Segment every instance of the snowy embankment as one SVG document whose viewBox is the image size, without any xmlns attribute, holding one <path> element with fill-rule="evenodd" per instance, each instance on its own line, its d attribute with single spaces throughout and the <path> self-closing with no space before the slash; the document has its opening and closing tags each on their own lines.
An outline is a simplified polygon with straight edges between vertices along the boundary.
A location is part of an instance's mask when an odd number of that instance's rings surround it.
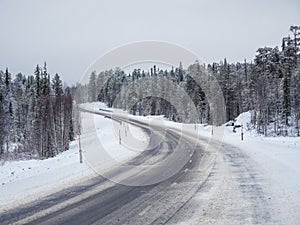
<svg viewBox="0 0 300 225">
<path fill-rule="evenodd" d="M 244 141 L 241 141 L 240 136 L 240 129 L 237 130 L 237 133 L 232 133 L 232 127 L 225 129 L 224 142 L 237 146 L 245 152 L 259 164 L 284 190 L 286 194 L 290 196 L 292 200 L 300 206 L 300 137 L 265 137 L 258 135 L 253 132 L 245 130 L 244 133 Z M 237 123 L 245 125 L 250 122 L 250 113 L 242 113 L 237 119 Z"/>
<path fill-rule="evenodd" d="M 96 135 L 104 148 L 110 150 L 102 154 L 109 157 L 102 157 L 102 161 L 99 162 L 103 169 L 108 168 L 119 162 L 123 162 L 132 158 L 141 153 L 120 145 L 114 128 L 112 120 L 99 115 L 93 115 L 86 113 L 81 113 L 82 125 L 86 129 L 82 131 L 81 140 L 83 152 L 83 163 L 79 163 L 78 139 L 70 143 L 70 150 L 64 152 L 55 157 L 44 160 L 39 160 L 17 161 L 7 162 L 0 167 L 0 211 L 7 210 L 12 207 L 42 198 L 51 193 L 70 187 L 94 176 L 97 176 L 89 162 L 85 157 L 89 148 L 94 148 L 93 143 L 89 138 L 91 135 L 90 129 L 96 131 Z M 130 134 L 141 142 L 140 149 L 143 149 L 148 144 L 148 137 L 142 130 L 134 126 L 127 124 Z M 88 122 L 91 117 L 93 119 L 92 123 Z"/>
<path fill-rule="evenodd" d="M 241 139 L 242 128 L 237 128 L 234 134 L 232 126 L 223 126 L 224 131 L 223 142 L 237 147 L 253 159 L 261 169 L 268 174 L 270 178 L 277 182 L 279 186 L 284 189 L 285 193 L 290 196 L 291 200 L 300 206 L 300 137 L 265 137 L 257 134 L 253 131 L 245 129 L 250 122 L 251 118 L 250 112 L 246 112 L 241 114 L 236 120 L 235 124 L 244 125 L 243 134 L 244 132 L 243 141 Z M 207 137 L 211 135 L 211 127 L 208 127 L 199 129 L 199 134 Z"/>
<path fill-rule="evenodd" d="M 224 125 L 220 127 L 207 126 L 200 124 L 196 128 L 194 124 L 181 124 L 165 120 L 162 116 L 149 116 L 145 117 L 131 116 L 134 118 L 138 118 L 139 120 L 148 121 L 148 123 L 159 123 L 164 126 L 170 128 L 174 128 L 180 131 L 183 130 L 187 134 L 196 135 L 197 131 L 200 136 L 205 137 L 209 140 L 217 139 L 227 144 L 233 145 L 254 160 L 261 171 L 265 174 L 280 187 L 286 196 L 295 204 L 300 207 L 300 137 L 265 137 L 257 134 L 252 130 L 247 130 L 247 124 L 250 124 L 251 116 L 249 111 L 241 114 L 236 120 L 235 125 L 243 125 L 244 128 L 235 128 L 236 132 L 233 132 L 233 127 Z M 241 134 L 243 130 L 243 142 L 241 139 Z"/>
<path fill-rule="evenodd" d="M 94 149 L 100 141 L 104 151 L 102 156 L 97 162 L 103 168 L 109 168 L 118 162 L 127 160 L 139 154 L 141 149 L 144 149 L 149 141 L 147 135 L 140 129 L 126 123 L 116 127 L 113 120 L 99 116 L 86 113 L 82 113 L 82 120 L 83 130 L 81 138 L 83 149 L 84 160 L 82 164 L 79 163 L 79 158 L 77 141 L 71 142 L 71 149 L 58 155 L 57 157 L 41 161 L 37 160 L 11 162 L 7 162 L 4 166 L 0 167 L 0 210 L 6 210 L 14 205 L 23 203 L 40 198 L 46 195 L 70 186 L 96 175 L 93 170 L 90 160 L 87 159 L 89 153 L 85 149 Z M 241 128 L 237 128 L 234 134 L 232 126 L 213 127 L 213 135 L 211 126 L 181 124 L 167 121 L 161 116 L 129 116 L 130 118 L 165 127 L 179 129 L 186 129 L 186 135 L 199 133 L 198 134 L 209 139 L 219 139 L 228 144 L 238 147 L 241 151 L 249 156 L 254 160 L 261 171 L 278 184 L 292 202 L 300 205 L 300 138 L 292 137 L 263 137 L 245 129 L 250 120 L 250 113 L 243 113 L 237 119 L 236 124 L 244 124 L 244 141 L 241 140 Z M 87 104 L 83 107 L 97 111 L 100 107 L 105 108 L 102 104 Z M 134 138 L 130 138 L 119 145 L 119 133 L 125 140 L 129 131 Z M 96 136 L 92 134 L 96 130 Z M 133 144 L 129 141 L 135 141 Z"/>
</svg>

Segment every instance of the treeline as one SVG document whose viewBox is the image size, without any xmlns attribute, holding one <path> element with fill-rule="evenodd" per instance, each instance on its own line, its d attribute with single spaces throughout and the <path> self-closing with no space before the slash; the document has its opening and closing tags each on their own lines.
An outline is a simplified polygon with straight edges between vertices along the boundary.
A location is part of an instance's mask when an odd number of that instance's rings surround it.
<svg viewBox="0 0 300 225">
<path fill-rule="evenodd" d="M 213 78 L 217 80 L 222 90 L 226 108 L 226 121 L 233 120 L 242 112 L 251 111 L 252 119 L 249 128 L 256 129 L 258 133 L 266 135 L 295 135 L 300 136 L 299 128 L 300 112 L 300 54 L 299 50 L 300 42 L 300 27 L 293 25 L 290 29 L 291 35 L 282 39 L 281 47 L 272 47 L 259 48 L 253 62 L 245 62 L 229 63 L 225 58 L 222 62 L 205 65 L 193 64 L 185 71 L 180 64 L 178 68 L 174 68 L 170 70 L 161 70 L 155 66 L 148 71 L 136 69 L 129 75 L 118 68 L 97 74 L 93 71 L 87 85 L 78 85 L 76 98 L 78 102 L 104 101 L 109 107 L 121 108 L 129 111 L 133 114 L 144 115 L 164 115 L 171 120 L 181 122 L 196 122 L 191 120 L 193 111 L 191 105 L 195 105 L 198 112 L 197 122 L 212 124 L 209 95 L 214 95 L 209 88 L 204 86 L 210 82 L 197 83 L 191 76 L 191 71 L 199 70 L 199 75 L 204 68 L 208 73 L 207 80 Z M 183 91 L 189 95 L 189 99 L 184 98 Z M 172 104 L 171 99 L 176 100 Z M 190 98 L 193 102 L 187 102 Z"/>
<path fill-rule="evenodd" d="M 175 104 L 167 100 L 176 98 L 179 102 L 183 99 L 181 88 L 186 88 L 185 85 L 187 78 L 186 72 L 181 65 L 177 68 L 167 71 L 161 70 L 155 66 L 146 72 L 136 68 L 131 74 L 127 74 L 119 68 L 112 70 L 101 72 L 98 76 L 95 71 L 91 74 L 88 85 L 77 85 L 76 102 L 91 102 L 98 101 L 105 102 L 108 107 L 112 107 L 119 108 L 130 111 L 134 115 L 159 115 L 163 114 L 174 121 L 182 122 L 189 120 L 189 113 L 187 108 L 183 109 L 185 111 L 184 115 L 180 114 L 181 110 Z M 166 78 L 172 81 L 172 84 L 167 82 Z"/>
<path fill-rule="evenodd" d="M 277 47 L 272 48 L 270 47 L 259 48 L 256 55 L 253 63 L 242 63 L 228 64 L 225 59 L 224 62 L 208 65 L 208 69 L 218 79 L 222 89 L 226 104 L 227 120 L 231 120 L 241 113 L 247 111 L 252 110 L 252 128 L 256 129 L 258 133 L 266 135 L 281 135 L 285 136 L 289 135 L 293 136 L 295 135 L 300 136 L 299 128 L 300 112 L 300 48 L 300 26 L 290 26 L 291 36 L 285 37 L 282 40 L 281 48 Z"/>
<path fill-rule="evenodd" d="M 0 70 L 0 85 L 1 89 L 0 94 L 0 156 L 2 160 L 6 160 L 24 158 L 45 158 L 52 157 L 65 150 L 69 149 L 69 141 L 74 139 L 72 119 L 72 106 L 73 102 L 70 87 L 63 88 L 62 82 L 59 75 L 55 74 L 52 80 L 51 79 L 45 63 L 43 68 L 37 65 L 35 69 L 34 75 L 26 76 L 20 73 L 13 79 L 8 69 L 4 72 Z"/>
</svg>

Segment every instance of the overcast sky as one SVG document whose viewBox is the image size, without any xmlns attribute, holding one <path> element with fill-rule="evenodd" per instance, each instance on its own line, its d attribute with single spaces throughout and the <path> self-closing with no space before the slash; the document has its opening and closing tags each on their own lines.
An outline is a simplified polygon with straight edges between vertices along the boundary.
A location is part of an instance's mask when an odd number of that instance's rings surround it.
<svg viewBox="0 0 300 225">
<path fill-rule="evenodd" d="M 46 60 L 50 73 L 58 72 L 68 84 L 77 82 L 89 65 L 100 56 L 119 46 L 137 41 L 152 40 L 167 41 L 187 48 L 197 54 L 203 62 L 209 63 L 215 61 L 219 61 L 226 57 L 231 62 L 254 59 L 255 52 L 259 47 L 280 45 L 282 37 L 288 35 L 290 25 L 300 25 L 300 0 L 294 0 L 194 0 L 106 0 L 81 0 L 0 0 L 0 29 L 0 69 L 4 70 L 7 66 L 13 75 L 19 72 L 32 75 L 36 63 L 42 65 Z"/>
</svg>

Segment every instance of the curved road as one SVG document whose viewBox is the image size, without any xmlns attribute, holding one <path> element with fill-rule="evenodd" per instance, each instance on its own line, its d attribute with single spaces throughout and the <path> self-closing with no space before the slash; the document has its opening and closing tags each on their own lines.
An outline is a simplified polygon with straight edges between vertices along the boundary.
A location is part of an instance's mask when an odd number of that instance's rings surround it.
<svg viewBox="0 0 300 225">
<path fill-rule="evenodd" d="M 175 224 L 179 223 L 190 224 L 281 224 L 289 219 L 281 216 L 282 210 L 277 212 L 276 202 L 272 201 L 274 197 L 268 188 L 269 183 L 260 172 L 256 171 L 254 163 L 244 154 L 234 147 L 214 142 L 207 143 L 207 139 L 198 139 L 178 134 L 178 131 L 170 129 L 164 130 L 156 126 L 152 126 L 136 121 L 130 122 L 144 129 L 150 136 L 150 142 L 148 148 L 142 154 L 126 163 L 133 166 L 140 165 L 153 165 L 166 162 L 167 164 L 160 167 L 152 167 L 137 173 L 116 168 L 110 172 L 110 177 L 123 175 L 133 183 L 137 180 L 151 183 L 151 179 L 156 179 L 166 172 L 176 170 L 175 174 L 169 178 L 158 183 L 142 186 L 128 186 L 115 183 L 103 177 L 94 178 L 83 184 L 79 184 L 71 188 L 60 192 L 26 206 L 22 206 L 12 211 L 0 215 L 1 224 L 134 224 Z M 183 164 L 182 168 L 178 169 L 178 164 Z M 101 115 L 110 115 L 102 111 Z M 117 118 L 117 120 L 123 120 L 122 116 Z"/>
</svg>

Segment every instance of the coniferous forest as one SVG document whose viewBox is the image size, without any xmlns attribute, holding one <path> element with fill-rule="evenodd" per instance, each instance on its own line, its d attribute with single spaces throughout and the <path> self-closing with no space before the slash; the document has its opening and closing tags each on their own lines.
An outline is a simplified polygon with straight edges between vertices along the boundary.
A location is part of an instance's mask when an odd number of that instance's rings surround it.
<svg viewBox="0 0 300 225">
<path fill-rule="evenodd" d="M 251 124 L 246 128 L 254 129 L 260 134 L 268 136 L 300 136 L 300 65 L 300 26 L 291 26 L 289 35 L 283 38 L 280 47 L 264 47 L 257 50 L 254 60 L 234 63 L 230 63 L 225 59 L 219 63 L 215 62 L 207 65 L 200 65 L 197 61 L 186 70 L 182 69 L 181 62 L 178 68 L 173 68 L 169 70 L 162 70 L 154 66 L 147 72 L 136 68 L 132 73 L 127 74 L 119 68 L 98 73 L 92 72 L 87 85 L 78 85 L 76 100 L 80 102 L 87 102 L 100 101 L 104 102 L 110 107 L 122 108 L 135 115 L 165 115 L 168 119 L 179 122 L 190 122 L 189 107 L 183 109 L 185 115 L 178 115 L 178 109 L 164 98 L 151 97 L 151 89 L 158 90 L 166 95 L 170 92 L 169 87 L 163 82 L 164 78 L 171 80 L 176 85 L 172 90 L 173 98 L 183 101 L 178 91 L 183 88 L 195 105 L 198 112 L 199 117 L 197 122 L 211 124 L 212 120 L 210 114 L 209 102 L 202 86 L 195 82 L 189 74 L 193 68 L 204 69 L 208 71 L 210 75 L 216 78 L 222 90 L 226 107 L 226 120 L 231 121 L 243 112 L 251 111 L 252 119 Z M 147 78 L 153 79 L 147 86 Z M 142 85 L 138 82 L 142 79 L 146 80 Z M 127 85 L 131 88 L 121 88 Z M 106 80 L 105 85 L 102 80 Z M 132 92 L 132 87 L 136 90 Z"/>
<path fill-rule="evenodd" d="M 37 65 L 33 75 L 26 76 L 20 73 L 13 77 L 10 73 L 8 68 L 4 71 L 0 71 L 0 159 L 5 160 L 27 158 L 45 158 L 52 157 L 69 148 L 69 142 L 74 139 L 73 98 L 78 103 L 100 101 L 106 103 L 108 107 L 116 107 L 126 110 L 135 115 L 165 115 L 169 120 L 187 123 L 191 122 L 191 111 L 188 106 L 180 110 L 185 113 L 179 115 L 177 105 L 176 107 L 169 101 L 170 95 L 179 102 L 183 100 L 180 90 L 184 90 L 196 108 L 198 113 L 197 123 L 212 124 L 209 100 L 202 84 L 198 84 L 190 75 L 192 69 L 201 71 L 205 70 L 218 81 L 224 96 L 226 111 L 226 121 L 234 120 L 240 113 L 250 111 L 252 116 L 251 124 L 248 125 L 247 129 L 254 129 L 260 134 L 268 136 L 300 136 L 300 26 L 291 26 L 289 35 L 283 38 L 280 46 L 259 48 L 253 61 L 248 61 L 231 63 L 226 60 L 205 65 L 201 65 L 197 62 L 186 69 L 179 63 L 179 67 L 168 70 L 160 69 L 155 65 L 147 71 L 135 68 L 129 75 L 119 68 L 99 72 L 92 72 L 88 84 L 79 84 L 75 87 L 64 87 L 60 77 L 57 73 L 51 78 L 45 62 L 43 68 Z M 153 97 L 153 90 L 160 90 L 161 97 Z M 163 82 L 166 78 L 171 81 L 172 87 L 168 86 L 170 83 Z M 129 85 L 135 90 L 122 87 Z M 140 80 L 144 80 L 142 86 Z"/>
<path fill-rule="evenodd" d="M 26 76 L 20 73 L 13 78 L 7 68 L 4 72 L 0 71 L 0 88 L 1 86 L 0 98 L 0 159 L 5 160 L 32 158 L 38 158 L 40 159 L 52 157 L 63 151 L 69 149 L 69 141 L 74 139 L 72 119 L 72 106 L 73 102 L 70 87 L 63 87 L 59 74 L 55 74 L 52 79 L 47 71 L 46 62 L 43 68 L 37 65 L 34 72 L 34 75 Z"/>
</svg>

